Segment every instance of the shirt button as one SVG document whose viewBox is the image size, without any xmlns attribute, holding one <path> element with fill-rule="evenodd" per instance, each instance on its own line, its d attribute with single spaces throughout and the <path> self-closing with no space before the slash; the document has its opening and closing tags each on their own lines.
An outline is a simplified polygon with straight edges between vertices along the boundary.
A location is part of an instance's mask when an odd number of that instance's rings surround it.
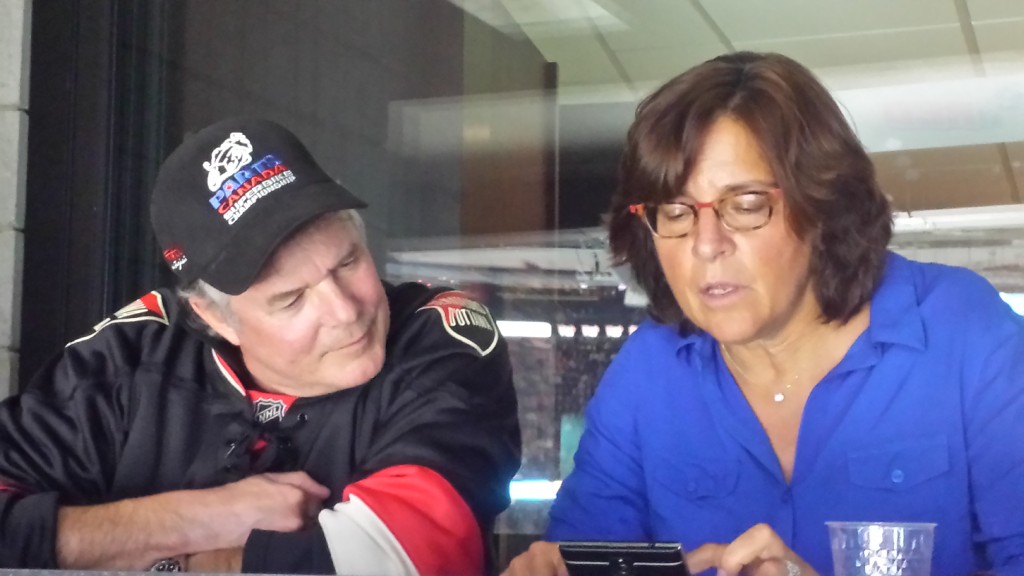
<svg viewBox="0 0 1024 576">
<path fill-rule="evenodd" d="M 692 481 L 687 484 L 686 489 L 689 492 L 695 492 L 697 487 L 695 482 Z"/>
<path fill-rule="evenodd" d="M 905 476 L 904 472 L 900 469 L 893 469 L 891 473 L 891 481 L 897 484 L 901 483 L 905 480 Z"/>
<path fill-rule="evenodd" d="M 791 500 L 791 490 L 787 490 L 783 492 L 781 496 L 781 500 L 783 504 L 789 504 Z"/>
</svg>

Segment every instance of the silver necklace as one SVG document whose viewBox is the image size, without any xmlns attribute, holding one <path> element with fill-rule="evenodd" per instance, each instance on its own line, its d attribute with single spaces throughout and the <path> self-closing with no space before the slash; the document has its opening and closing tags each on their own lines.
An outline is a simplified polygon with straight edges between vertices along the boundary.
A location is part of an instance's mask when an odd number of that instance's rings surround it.
<svg viewBox="0 0 1024 576">
<path fill-rule="evenodd" d="M 792 381 L 788 382 L 785 386 L 783 390 L 776 392 L 773 396 L 773 400 L 777 403 L 783 402 L 786 398 L 786 394 L 788 394 L 794 382 L 799 378 L 799 374 L 794 376 Z"/>
<path fill-rule="evenodd" d="M 799 378 L 799 374 L 796 374 L 791 381 L 786 384 L 782 390 L 778 391 L 773 394 L 773 399 L 775 403 L 782 403 L 786 398 L 792 386 Z M 724 356 L 734 365 L 736 364 L 731 355 L 725 347 L 721 345 L 721 349 L 724 353 Z M 737 365 L 736 368 L 742 376 L 742 371 Z"/>
</svg>

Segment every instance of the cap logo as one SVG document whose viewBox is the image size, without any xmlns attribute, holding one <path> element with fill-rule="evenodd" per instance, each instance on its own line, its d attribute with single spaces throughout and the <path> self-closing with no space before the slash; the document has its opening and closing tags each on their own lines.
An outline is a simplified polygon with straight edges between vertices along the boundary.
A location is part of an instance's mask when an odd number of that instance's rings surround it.
<svg viewBox="0 0 1024 576">
<path fill-rule="evenodd" d="M 229 178 L 222 185 L 209 200 L 211 206 L 221 215 L 228 225 L 232 225 L 251 207 L 262 198 L 275 191 L 296 181 L 296 175 L 273 154 L 267 154 L 264 158 L 239 169 Z"/>
<path fill-rule="evenodd" d="M 164 259 L 173 270 L 180 271 L 187 262 L 187 258 L 180 248 L 172 247 L 164 251 L 163 254 Z"/>
<path fill-rule="evenodd" d="M 209 162 L 204 162 L 203 166 L 208 172 L 207 182 L 210 191 L 217 191 L 226 179 L 235 174 L 239 169 L 252 161 L 251 153 L 254 149 L 247 137 L 242 132 L 232 132 L 229 137 L 225 140 L 213 151 Z"/>
</svg>

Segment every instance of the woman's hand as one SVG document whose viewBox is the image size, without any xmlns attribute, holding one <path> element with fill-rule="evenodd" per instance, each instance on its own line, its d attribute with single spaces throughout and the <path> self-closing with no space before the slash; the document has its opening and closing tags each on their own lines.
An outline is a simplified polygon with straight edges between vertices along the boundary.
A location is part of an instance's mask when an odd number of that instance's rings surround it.
<svg viewBox="0 0 1024 576">
<path fill-rule="evenodd" d="M 719 574 L 736 575 L 741 574 L 753 576 L 813 576 L 817 573 L 789 548 L 785 544 L 779 536 L 766 524 L 758 524 L 746 531 L 729 544 L 708 543 L 686 554 L 687 563 L 691 572 L 695 574 L 711 568 L 717 568 Z"/>
<path fill-rule="evenodd" d="M 561 557 L 557 543 L 539 541 L 533 543 L 529 549 L 512 560 L 502 576 L 568 576 L 568 571 Z"/>
</svg>

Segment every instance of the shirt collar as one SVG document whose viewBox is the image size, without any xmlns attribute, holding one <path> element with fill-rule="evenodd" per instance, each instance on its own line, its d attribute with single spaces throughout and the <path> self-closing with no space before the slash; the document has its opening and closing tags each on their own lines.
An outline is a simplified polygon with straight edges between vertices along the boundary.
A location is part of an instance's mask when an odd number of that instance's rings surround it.
<svg viewBox="0 0 1024 576">
<path fill-rule="evenodd" d="M 233 346 L 223 345 L 208 348 L 208 360 L 213 372 L 217 373 L 220 381 L 227 384 L 242 397 L 246 397 L 249 389 L 247 382 L 252 380 L 245 367 L 237 350 Z"/>
<path fill-rule="evenodd" d="M 672 327 L 678 338 L 676 350 L 677 355 L 687 352 L 696 354 L 699 356 L 704 356 L 712 349 L 709 347 L 715 343 L 714 339 L 705 331 L 698 329 L 689 334 L 684 334 L 680 327 Z"/>
<path fill-rule="evenodd" d="M 871 300 L 870 321 L 867 334 L 873 344 L 883 342 L 908 346 L 923 351 L 926 346 L 926 336 L 909 263 L 903 256 L 890 252 L 887 256 L 886 264 L 882 279 Z"/>
</svg>

